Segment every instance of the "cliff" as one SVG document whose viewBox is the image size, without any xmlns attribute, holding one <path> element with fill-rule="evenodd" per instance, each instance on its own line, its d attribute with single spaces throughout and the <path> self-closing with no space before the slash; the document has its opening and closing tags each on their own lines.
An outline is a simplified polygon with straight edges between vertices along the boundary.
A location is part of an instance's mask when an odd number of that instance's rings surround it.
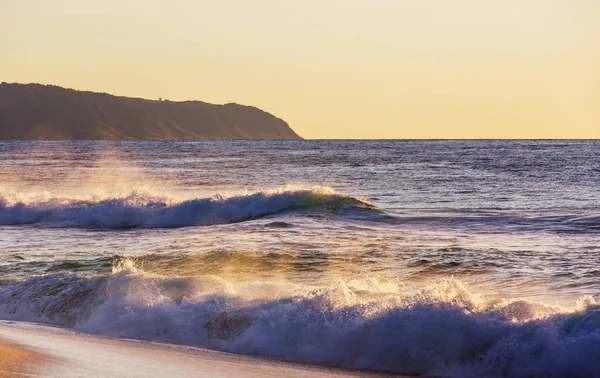
<svg viewBox="0 0 600 378">
<path fill-rule="evenodd" d="M 33 84 L 15 84 L 1 83 L 0 88 L 0 140 L 21 140 L 25 139 L 42 140 L 140 140 L 155 139 L 162 140 L 207 139 L 301 139 L 289 126 L 286 122 L 258 108 L 236 104 L 215 105 L 198 101 L 157 101 L 135 98 L 119 97 L 107 94 L 67 89 L 56 86 Z"/>
</svg>

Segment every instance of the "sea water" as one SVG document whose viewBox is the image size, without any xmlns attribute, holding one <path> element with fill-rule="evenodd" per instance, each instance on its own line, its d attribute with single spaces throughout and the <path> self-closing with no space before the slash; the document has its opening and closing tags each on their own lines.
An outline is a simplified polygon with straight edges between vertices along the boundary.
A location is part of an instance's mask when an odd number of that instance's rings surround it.
<svg viewBox="0 0 600 378">
<path fill-rule="evenodd" d="M 600 141 L 504 141 L 358 141 L 0 142 L 0 319 L 33 321 L 62 325 L 82 332 L 206 347 L 230 352 L 352 368 L 446 376 L 600 376 L 600 245 Z"/>
</svg>

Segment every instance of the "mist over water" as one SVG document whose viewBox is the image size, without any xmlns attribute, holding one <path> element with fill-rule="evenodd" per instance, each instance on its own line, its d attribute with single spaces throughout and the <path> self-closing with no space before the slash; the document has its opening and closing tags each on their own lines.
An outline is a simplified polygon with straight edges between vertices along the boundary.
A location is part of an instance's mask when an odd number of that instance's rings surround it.
<svg viewBox="0 0 600 378">
<path fill-rule="evenodd" d="M 597 376 L 600 353 L 600 220 L 600 142 L 594 141 L 203 141 L 195 142 L 0 142 L 0 318 L 54 323 L 93 333 L 202 346 L 227 351 L 345 367 L 448 376 Z"/>
</svg>

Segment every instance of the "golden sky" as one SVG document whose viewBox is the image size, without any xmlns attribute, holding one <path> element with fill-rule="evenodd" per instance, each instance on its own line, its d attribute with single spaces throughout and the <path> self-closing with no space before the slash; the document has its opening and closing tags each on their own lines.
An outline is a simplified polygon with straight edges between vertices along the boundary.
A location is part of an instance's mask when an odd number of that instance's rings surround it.
<svg viewBox="0 0 600 378">
<path fill-rule="evenodd" d="M 600 138 L 600 0 L 154 0 L 0 0 L 0 82 L 36 82 L 137 97 L 178 100 L 195 99 L 215 103 L 235 102 L 255 105 L 284 119 L 305 138 Z"/>
</svg>

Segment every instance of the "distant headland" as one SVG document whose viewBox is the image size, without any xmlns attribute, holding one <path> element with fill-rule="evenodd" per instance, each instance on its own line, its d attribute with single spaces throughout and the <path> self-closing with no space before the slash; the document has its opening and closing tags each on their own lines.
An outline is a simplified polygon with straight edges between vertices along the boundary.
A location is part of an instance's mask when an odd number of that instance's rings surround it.
<svg viewBox="0 0 600 378">
<path fill-rule="evenodd" d="M 51 85 L 6 83 L 0 83 L 0 140 L 182 140 L 205 139 L 302 139 L 285 121 L 255 107 L 241 105 L 233 103 L 218 105 L 197 101 L 188 101 L 178 102 L 166 100 L 152 100 L 114 96 L 109 94 L 74 90 Z"/>
</svg>

